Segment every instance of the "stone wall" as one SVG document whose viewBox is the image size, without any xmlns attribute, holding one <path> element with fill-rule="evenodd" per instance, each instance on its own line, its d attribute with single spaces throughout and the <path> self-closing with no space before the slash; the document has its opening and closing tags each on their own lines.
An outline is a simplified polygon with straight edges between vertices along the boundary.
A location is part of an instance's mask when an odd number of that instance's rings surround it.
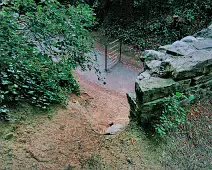
<svg viewBox="0 0 212 170">
<path fill-rule="evenodd" d="M 129 105 L 130 103 L 130 115 L 131 119 L 135 119 L 143 125 L 147 125 L 151 124 L 151 121 L 158 119 L 162 112 L 164 104 L 169 96 L 177 92 L 181 92 L 190 95 L 190 94 L 198 96 L 199 98 L 210 97 L 211 99 L 212 93 L 212 24 L 211 26 L 203 30 L 192 36 L 188 36 L 179 41 L 174 42 L 172 45 L 167 45 L 159 47 L 158 51 L 151 50 L 147 50 L 143 52 L 141 59 L 144 63 L 144 69 L 139 75 L 136 80 L 135 85 L 135 92 L 127 94 Z"/>
</svg>

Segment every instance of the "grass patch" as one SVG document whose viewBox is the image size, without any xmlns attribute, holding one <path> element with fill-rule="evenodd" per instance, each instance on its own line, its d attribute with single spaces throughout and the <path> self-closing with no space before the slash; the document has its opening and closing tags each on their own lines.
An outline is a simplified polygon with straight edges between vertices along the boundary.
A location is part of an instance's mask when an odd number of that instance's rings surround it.
<svg viewBox="0 0 212 170">
<path fill-rule="evenodd" d="M 160 169 L 161 167 L 160 160 L 160 156 L 162 152 L 162 144 L 160 139 L 152 136 L 147 135 L 135 122 L 131 122 L 128 126 L 125 131 L 115 136 L 106 136 L 105 141 L 101 149 L 98 154 L 93 155 L 89 160 L 85 160 L 82 163 L 82 168 L 87 169 L 105 169 L 103 170 L 112 169 L 117 169 L 115 168 L 122 169 Z"/>
<path fill-rule="evenodd" d="M 18 106 L 10 110 L 9 114 L 8 112 L 9 119 L 11 121 L 0 121 L 0 139 L 1 137 L 3 138 L 7 135 L 12 133 L 16 133 L 16 129 L 20 126 L 25 125 L 31 125 L 35 127 L 36 124 L 43 119 L 51 119 L 58 109 L 63 107 L 65 106 L 58 105 L 52 106 L 45 110 L 41 109 L 42 108 L 35 107 L 29 104 L 25 103 L 19 103 Z"/>
<path fill-rule="evenodd" d="M 165 169 L 212 169 L 211 159 L 212 155 L 211 149 L 212 145 L 211 138 L 212 135 L 211 130 L 211 121 L 212 121 L 211 117 L 212 111 L 211 103 L 210 101 L 203 105 L 198 104 L 192 107 L 190 112 L 188 116 L 188 120 L 186 124 L 179 126 L 178 131 L 174 132 L 174 131 L 171 132 L 165 137 L 166 141 L 164 147 L 164 151 L 162 157 L 162 164 Z"/>
</svg>

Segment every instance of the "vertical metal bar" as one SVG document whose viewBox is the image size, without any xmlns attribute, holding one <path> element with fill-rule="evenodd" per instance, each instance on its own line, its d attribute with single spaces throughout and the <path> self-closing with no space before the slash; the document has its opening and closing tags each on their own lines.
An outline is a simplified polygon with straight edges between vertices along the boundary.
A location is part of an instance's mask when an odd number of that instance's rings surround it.
<svg viewBox="0 0 212 170">
<path fill-rule="evenodd" d="M 121 62 L 122 52 L 122 42 L 120 40 L 120 53 L 119 62 Z"/>
<path fill-rule="evenodd" d="M 107 64 L 108 57 L 107 54 L 108 50 L 107 52 L 107 45 L 105 45 L 105 71 L 107 72 L 108 71 Z"/>
</svg>

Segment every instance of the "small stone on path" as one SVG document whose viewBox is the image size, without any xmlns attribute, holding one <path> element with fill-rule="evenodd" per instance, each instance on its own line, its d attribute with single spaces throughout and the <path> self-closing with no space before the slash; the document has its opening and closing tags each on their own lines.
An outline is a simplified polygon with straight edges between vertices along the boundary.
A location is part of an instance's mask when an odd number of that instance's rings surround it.
<svg viewBox="0 0 212 170">
<path fill-rule="evenodd" d="M 111 126 L 106 130 L 106 133 L 113 135 L 114 135 L 123 130 L 123 125 L 119 124 L 115 124 Z"/>
</svg>

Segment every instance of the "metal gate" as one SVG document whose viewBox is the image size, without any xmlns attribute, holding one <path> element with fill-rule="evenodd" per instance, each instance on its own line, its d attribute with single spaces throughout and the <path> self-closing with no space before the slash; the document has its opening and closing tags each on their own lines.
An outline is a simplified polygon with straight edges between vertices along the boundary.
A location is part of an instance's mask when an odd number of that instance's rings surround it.
<svg viewBox="0 0 212 170">
<path fill-rule="evenodd" d="M 113 67 L 118 63 L 121 61 L 121 53 L 122 45 L 121 41 L 119 41 L 118 39 L 114 41 L 109 43 L 106 45 L 105 46 L 105 70 L 106 72 Z"/>
</svg>

